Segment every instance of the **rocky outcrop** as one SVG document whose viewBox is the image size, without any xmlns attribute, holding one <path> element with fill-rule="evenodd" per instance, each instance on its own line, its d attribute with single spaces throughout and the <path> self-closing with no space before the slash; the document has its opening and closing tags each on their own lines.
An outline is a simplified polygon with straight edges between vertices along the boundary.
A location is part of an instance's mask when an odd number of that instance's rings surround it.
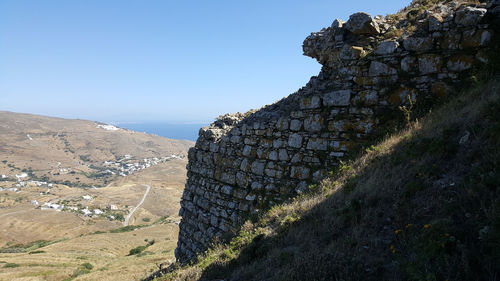
<svg viewBox="0 0 500 281">
<path fill-rule="evenodd" d="M 200 130 L 196 146 L 189 151 L 188 178 L 182 200 L 180 231 L 176 256 L 180 262 L 188 261 L 207 248 L 212 240 L 230 238 L 247 216 L 306 190 L 309 184 L 323 178 L 356 146 L 364 143 L 384 120 L 384 112 L 395 109 L 411 100 L 425 100 L 446 96 L 460 80 L 460 73 L 487 62 L 488 44 L 495 30 L 489 25 L 489 19 L 494 18 L 498 4 L 491 2 L 473 6 L 460 5 L 453 1 L 427 11 L 417 20 L 418 28 L 409 27 L 407 19 L 392 23 L 388 18 L 370 16 L 363 13 L 353 14 L 347 23 L 337 20 L 329 27 L 308 36 L 303 45 L 304 54 L 314 58 L 323 65 L 322 71 L 297 92 L 274 104 L 249 114 L 224 115 L 211 125 Z M 403 29 L 398 37 L 393 36 L 395 28 Z"/>
<path fill-rule="evenodd" d="M 348 21 L 345 25 L 345 28 L 352 33 L 358 35 L 376 35 L 380 33 L 379 27 L 376 21 L 368 14 L 361 12 L 351 15 Z"/>
</svg>

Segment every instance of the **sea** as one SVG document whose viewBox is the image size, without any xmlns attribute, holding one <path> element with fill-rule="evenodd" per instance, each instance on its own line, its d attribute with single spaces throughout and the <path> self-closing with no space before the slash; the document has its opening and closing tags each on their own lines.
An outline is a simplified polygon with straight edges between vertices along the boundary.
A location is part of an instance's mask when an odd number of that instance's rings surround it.
<svg viewBox="0 0 500 281">
<path fill-rule="evenodd" d="M 158 122 L 129 122 L 117 122 L 113 125 L 123 128 L 139 132 L 143 132 L 169 138 L 183 140 L 187 140 L 196 141 L 200 127 L 207 126 L 210 124 L 177 124 Z"/>
</svg>

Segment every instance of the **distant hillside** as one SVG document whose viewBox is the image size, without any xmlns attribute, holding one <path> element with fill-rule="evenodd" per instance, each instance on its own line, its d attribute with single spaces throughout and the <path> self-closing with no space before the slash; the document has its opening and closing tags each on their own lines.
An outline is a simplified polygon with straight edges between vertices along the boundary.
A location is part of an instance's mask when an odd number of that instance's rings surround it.
<svg viewBox="0 0 500 281">
<path fill-rule="evenodd" d="M 85 120 L 72 120 L 0 111 L 0 230 L 0 280 L 74 280 L 132 280 L 135 273 L 140 276 L 157 268 L 155 264 L 158 260 L 173 259 L 175 246 L 177 240 L 179 203 L 186 178 L 187 149 L 195 143 L 145 134 Z"/>
<path fill-rule="evenodd" d="M 189 141 L 175 140 L 128 130 L 96 122 L 84 120 L 74 120 L 8 112 L 2 111 L 0 116 L 0 173 L 11 180 L 24 172 L 34 179 L 65 183 L 71 185 L 105 185 L 121 174 L 125 175 L 147 166 L 163 161 L 172 155 L 179 157 L 186 157 L 188 148 L 195 144 Z"/>
</svg>

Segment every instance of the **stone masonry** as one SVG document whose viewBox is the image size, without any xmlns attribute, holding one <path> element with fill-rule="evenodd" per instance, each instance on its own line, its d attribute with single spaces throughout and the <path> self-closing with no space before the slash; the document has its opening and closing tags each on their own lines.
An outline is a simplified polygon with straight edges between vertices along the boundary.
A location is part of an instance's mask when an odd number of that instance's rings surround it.
<svg viewBox="0 0 500 281">
<path fill-rule="evenodd" d="M 189 150 L 188 178 L 182 198 L 180 213 L 182 217 L 176 256 L 180 262 L 188 261 L 207 248 L 214 239 L 226 239 L 235 233 L 247 215 L 282 201 L 307 189 L 308 185 L 326 176 L 353 147 L 367 139 L 382 119 L 384 109 L 396 109 L 410 100 L 443 97 L 452 93 L 453 86 L 460 81 L 460 73 L 487 63 L 486 52 L 494 31 L 489 22 L 500 14 L 499 1 L 486 2 L 478 5 L 461 5 L 459 1 L 449 1 L 424 12 L 415 21 L 416 28 L 410 29 L 408 19 L 392 20 L 388 17 L 373 17 L 364 13 L 355 13 L 346 23 L 336 19 L 331 26 L 308 36 L 303 43 L 304 54 L 316 59 L 323 67 L 318 76 L 312 77 L 305 87 L 276 103 L 249 114 L 224 115 L 209 126 L 201 129 L 195 147 Z"/>
</svg>

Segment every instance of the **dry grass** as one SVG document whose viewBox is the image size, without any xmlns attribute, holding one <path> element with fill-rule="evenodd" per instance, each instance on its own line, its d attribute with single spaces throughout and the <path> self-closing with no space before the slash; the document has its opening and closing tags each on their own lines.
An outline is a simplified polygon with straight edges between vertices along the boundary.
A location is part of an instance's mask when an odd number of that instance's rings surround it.
<svg viewBox="0 0 500 281">
<path fill-rule="evenodd" d="M 292 202 L 274 207 L 256 221 L 246 223 L 229 245 L 218 245 L 200 257 L 197 263 L 184 267 L 164 276 L 160 280 L 232 279 L 237 280 L 473 280 L 494 280 L 500 273 L 498 252 L 500 241 L 500 218 L 499 162 L 500 126 L 498 122 L 500 109 L 500 83 L 491 82 L 486 85 L 476 85 L 469 91 L 400 132 L 369 148 L 357 159 L 344 163 L 333 175 L 318 186 L 311 186 L 311 192 L 293 200 Z M 468 140 L 458 144 L 468 134 Z M 483 238 L 478 239 L 478 233 L 483 233 Z"/>
<path fill-rule="evenodd" d="M 106 210 L 111 205 L 117 206 L 121 213 L 126 214 L 139 202 L 145 191 L 145 187 L 141 184 L 149 184 L 152 188 L 143 205 L 132 216 L 129 224 L 148 224 L 162 217 L 176 217 L 178 212 L 180 199 L 186 178 L 185 169 L 188 160 L 173 160 L 141 171 L 113 183 L 107 187 L 96 189 L 89 189 L 73 188 L 62 185 L 57 185 L 51 189 L 51 194 L 41 196 L 40 191 L 46 191 L 46 188 L 29 187 L 18 193 L 2 191 L 0 195 L 0 247 L 8 242 L 15 243 L 26 243 L 41 239 L 52 240 L 100 231 L 104 231 L 121 226 L 122 222 L 116 221 L 110 221 L 106 218 L 94 219 L 68 212 L 58 212 L 51 210 L 39 210 L 29 202 L 36 199 L 41 204 L 48 201 L 57 202 L 69 201 L 72 206 L 79 204 L 83 207 L 96 208 Z M 82 195 L 91 195 L 93 200 L 83 200 Z M 148 217 L 149 222 L 142 221 Z"/>
<path fill-rule="evenodd" d="M 96 189 L 71 188 L 61 185 L 53 188 L 50 195 L 39 196 L 39 189 L 30 188 L 20 193 L 0 193 L 0 198 L 8 198 L 9 204 L 0 202 L 3 207 L 0 211 L 0 247 L 10 244 L 24 244 L 38 240 L 54 240 L 65 238 L 66 240 L 33 251 L 14 254 L 0 253 L 0 261 L 20 266 L 11 268 L 4 268 L 4 264 L 0 263 L 0 280 L 65 280 L 74 276 L 74 280 L 139 280 L 158 268 L 158 264 L 174 260 L 173 252 L 176 246 L 179 219 L 177 215 L 180 199 L 185 181 L 185 170 L 186 160 L 175 160 L 140 171 L 128 177 L 123 178 L 107 187 Z M 91 218 L 79 216 L 73 213 L 37 210 L 27 199 L 36 199 L 42 202 L 51 199 L 67 200 L 104 209 L 112 203 L 122 209 L 129 210 L 139 202 L 145 191 L 143 183 L 151 185 L 151 190 L 143 205 L 134 214 L 130 221 L 131 225 L 145 224 L 150 226 L 127 232 L 112 233 L 108 231 L 121 227 L 122 222 L 108 220 L 104 218 Z M 146 244 L 145 239 L 156 242 L 139 255 L 127 256 L 132 248 Z M 87 262 L 93 265 L 93 269 L 89 270 L 80 266 Z M 90 201 L 83 200 L 82 196 L 88 194 L 95 198 Z M 169 217 L 158 225 L 154 223 L 164 217 Z"/>
<path fill-rule="evenodd" d="M 20 265 L 14 268 L 6 268 L 0 263 L 0 280 L 65 280 L 70 277 L 85 263 L 89 263 L 94 267 L 88 273 L 80 275 L 72 280 L 139 280 L 144 276 L 156 269 L 158 264 L 173 259 L 173 251 L 176 245 L 178 228 L 175 223 L 168 223 L 124 233 L 107 233 L 81 236 L 41 248 L 42 253 L 34 254 L 23 253 L 15 254 L 0 254 L 0 260 Z M 146 249 L 143 255 L 128 256 L 130 249 L 146 244 L 145 239 L 156 240 L 154 244 Z"/>
<path fill-rule="evenodd" d="M 464 5 L 475 5 L 480 3 L 482 1 L 474 0 L 462 0 L 458 1 L 448 0 L 413 0 L 409 5 L 394 14 L 390 14 L 386 16 L 386 21 L 396 28 L 396 29 L 391 30 L 382 35 L 386 39 L 399 38 L 403 35 L 418 35 L 419 33 L 426 34 L 428 32 L 426 27 L 425 20 L 432 12 L 436 12 L 440 14 L 439 10 L 437 8 L 439 4 L 448 4 L 453 1 L 457 6 Z"/>
</svg>

